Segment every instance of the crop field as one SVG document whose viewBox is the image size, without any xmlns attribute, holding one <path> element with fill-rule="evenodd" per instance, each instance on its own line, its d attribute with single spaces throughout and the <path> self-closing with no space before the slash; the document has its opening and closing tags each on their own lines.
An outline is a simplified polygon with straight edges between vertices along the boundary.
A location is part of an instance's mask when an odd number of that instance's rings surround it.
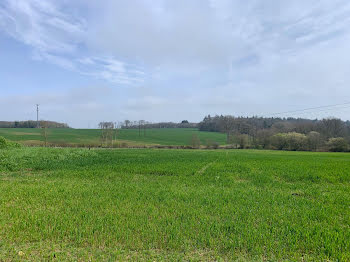
<svg viewBox="0 0 350 262">
<path fill-rule="evenodd" d="M 0 261 L 52 261 L 113 261 L 118 260 L 177 261 L 181 260 L 200 261 L 261 260 L 278 261 L 350 261 L 350 155 L 343 153 L 324 153 L 236 150 L 99 149 L 21 148 L 0 150 Z"/>
<path fill-rule="evenodd" d="M 117 134 L 117 141 L 127 143 L 131 145 L 189 145 L 193 134 L 197 135 L 203 145 L 205 145 L 208 140 L 221 144 L 225 144 L 227 135 L 214 132 L 203 132 L 196 129 L 188 128 L 163 128 L 161 129 L 146 129 L 145 136 L 143 129 L 139 135 L 139 129 L 118 129 Z M 97 145 L 100 143 L 101 130 L 97 129 L 68 129 L 59 128 L 55 129 L 48 129 L 48 142 L 57 145 L 69 144 L 86 145 L 90 144 Z M 0 135 L 7 139 L 29 145 L 39 145 L 43 144 L 44 139 L 41 133 L 41 129 L 29 128 L 0 128 Z"/>
</svg>

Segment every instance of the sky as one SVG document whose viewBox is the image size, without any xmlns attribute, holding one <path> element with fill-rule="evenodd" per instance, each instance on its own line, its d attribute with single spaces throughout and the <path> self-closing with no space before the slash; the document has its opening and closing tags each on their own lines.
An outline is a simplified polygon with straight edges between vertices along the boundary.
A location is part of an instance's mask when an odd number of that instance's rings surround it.
<svg viewBox="0 0 350 262">
<path fill-rule="evenodd" d="M 319 118 L 334 116 L 350 121 L 350 90 L 350 2 L 346 0 L 293 0 L 287 1 L 265 0 L 131 0 L 0 0 L 0 120 L 21 120 L 36 119 L 36 104 L 40 104 L 40 119 L 64 122 L 76 128 L 94 128 L 101 121 L 146 120 L 151 122 L 188 120 L 192 122 L 201 121 L 205 115 L 226 114 L 238 116 L 269 116 Z M 327 105 L 339 105 L 322 109 L 302 111 L 297 110 Z"/>
</svg>

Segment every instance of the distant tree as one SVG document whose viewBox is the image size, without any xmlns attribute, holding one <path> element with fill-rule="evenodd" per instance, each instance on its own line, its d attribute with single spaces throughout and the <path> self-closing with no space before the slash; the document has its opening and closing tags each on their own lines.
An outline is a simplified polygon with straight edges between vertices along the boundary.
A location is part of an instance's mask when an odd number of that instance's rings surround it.
<svg viewBox="0 0 350 262">
<path fill-rule="evenodd" d="M 43 121 L 42 121 L 41 125 L 42 129 L 41 132 L 44 143 L 44 146 L 47 147 L 48 141 L 48 131 L 47 122 Z"/>
<path fill-rule="evenodd" d="M 7 121 L 0 121 L 0 128 L 36 128 L 37 126 L 37 122 L 32 120 L 27 120 L 29 121 L 13 121 L 15 122 Z M 40 126 L 43 126 L 44 122 L 48 129 L 49 128 L 69 128 L 69 126 L 68 125 L 64 123 L 60 123 L 52 121 L 40 121 Z"/>
<path fill-rule="evenodd" d="M 319 149 L 323 142 L 323 140 L 321 134 L 315 131 L 312 131 L 307 134 L 308 146 L 310 150 L 315 151 Z"/>
<path fill-rule="evenodd" d="M 341 137 L 336 137 L 338 138 L 330 138 L 327 143 L 327 144 L 329 151 L 336 152 L 344 152 L 348 151 L 349 147 L 348 143 L 345 139 Z"/>
<path fill-rule="evenodd" d="M 101 134 L 100 138 L 101 142 L 101 146 L 113 146 L 113 137 L 115 132 L 114 131 L 115 126 L 113 122 L 101 122 L 99 123 L 99 127 L 101 130 Z"/>
<path fill-rule="evenodd" d="M 188 120 L 184 120 L 180 123 L 183 124 L 189 124 L 189 121 Z"/>
<path fill-rule="evenodd" d="M 306 135 L 294 132 L 289 132 L 291 133 L 281 133 L 274 135 L 271 139 L 271 140 L 273 147 L 279 150 L 291 150 L 289 151 L 306 150 L 307 148 L 307 139 Z"/>
<path fill-rule="evenodd" d="M 258 131 L 257 132 L 257 138 L 256 136 L 258 146 L 259 146 L 264 149 L 269 148 L 271 141 L 272 131 L 268 129 L 263 129 Z"/>
<path fill-rule="evenodd" d="M 219 121 L 220 128 L 225 134 L 226 132 L 226 142 L 229 143 L 230 141 L 230 134 L 233 132 L 234 128 L 234 122 L 232 117 L 228 116 L 220 116 L 220 123 Z"/>
<path fill-rule="evenodd" d="M 236 135 L 236 136 L 238 143 L 240 149 L 244 149 L 249 147 L 249 136 L 246 134 L 238 134 L 240 135 Z"/>
<path fill-rule="evenodd" d="M 191 143 L 192 148 L 199 148 L 200 146 L 200 140 L 197 134 L 192 134 Z"/>
<path fill-rule="evenodd" d="M 277 133 L 285 133 L 292 132 L 295 126 L 293 123 L 285 121 L 281 121 L 272 125 L 272 130 Z"/>
<path fill-rule="evenodd" d="M 142 129 L 143 131 L 143 135 L 145 138 L 146 134 L 146 121 L 144 120 L 140 120 L 138 121 L 139 137 L 140 137 L 142 133 Z"/>
<path fill-rule="evenodd" d="M 328 118 L 322 120 L 319 126 L 320 126 L 320 131 L 325 134 L 327 138 L 342 137 L 344 136 L 346 132 L 345 123 L 339 119 L 335 118 Z"/>
<path fill-rule="evenodd" d="M 128 128 L 131 123 L 131 121 L 129 120 L 125 120 L 124 123 L 125 128 Z"/>
</svg>

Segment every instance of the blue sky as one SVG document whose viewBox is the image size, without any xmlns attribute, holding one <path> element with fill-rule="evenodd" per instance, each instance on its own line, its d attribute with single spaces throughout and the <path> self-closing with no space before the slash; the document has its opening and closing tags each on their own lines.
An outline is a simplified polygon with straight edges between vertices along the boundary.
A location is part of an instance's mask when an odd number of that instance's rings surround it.
<svg viewBox="0 0 350 262">
<path fill-rule="evenodd" d="M 116 121 L 145 119 L 151 121 L 199 121 L 207 114 L 227 114 L 249 116 L 253 115 L 268 116 L 273 113 L 350 102 L 350 2 L 346 0 L 296 0 L 288 1 L 262 0 L 258 1 L 220 0 L 109 0 L 97 1 L 75 0 L 1 0 L 0 8 L 0 120 L 23 120 L 35 118 L 35 104 L 40 103 L 41 118 L 66 122 L 74 127 L 95 127 L 99 121 Z M 350 106 L 339 106 L 321 110 L 290 113 L 281 116 L 316 118 L 334 116 L 350 121 Z"/>
</svg>

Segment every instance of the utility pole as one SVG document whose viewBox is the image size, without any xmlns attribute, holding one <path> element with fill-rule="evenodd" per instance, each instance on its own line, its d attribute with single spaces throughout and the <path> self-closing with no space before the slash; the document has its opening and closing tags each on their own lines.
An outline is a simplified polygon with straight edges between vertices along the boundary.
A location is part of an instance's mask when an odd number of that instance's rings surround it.
<svg viewBox="0 0 350 262">
<path fill-rule="evenodd" d="M 37 110 L 37 128 L 39 128 L 39 104 L 36 104 Z"/>
<path fill-rule="evenodd" d="M 139 120 L 138 124 L 139 134 L 139 138 L 141 135 L 141 120 Z"/>
<path fill-rule="evenodd" d="M 118 123 L 114 122 L 115 133 L 115 137 L 114 142 L 116 142 L 117 138 L 117 124 Z"/>
</svg>

